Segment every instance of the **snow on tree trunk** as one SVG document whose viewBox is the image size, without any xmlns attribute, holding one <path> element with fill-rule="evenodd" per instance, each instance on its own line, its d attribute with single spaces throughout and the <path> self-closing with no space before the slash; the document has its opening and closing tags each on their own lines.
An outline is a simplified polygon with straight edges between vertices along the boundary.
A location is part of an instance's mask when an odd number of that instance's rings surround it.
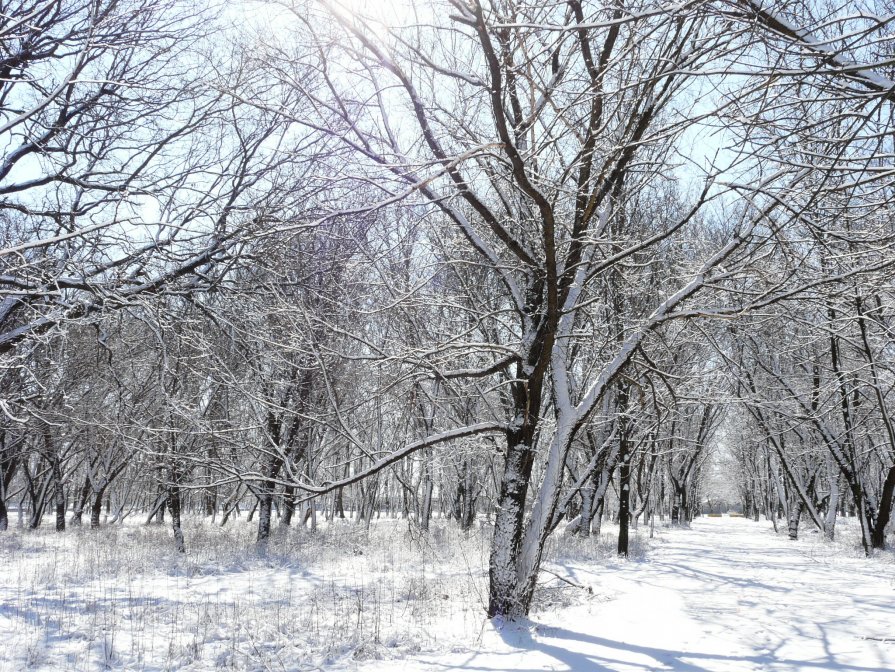
<svg viewBox="0 0 895 672">
<path fill-rule="evenodd" d="M 185 553 L 185 542 L 181 522 L 181 500 L 179 487 L 173 484 L 168 488 L 167 501 L 167 507 L 171 517 L 171 522 L 174 539 L 175 550 L 181 553 Z"/>
<path fill-rule="evenodd" d="M 790 540 L 797 540 L 798 536 L 799 526 L 804 506 L 800 499 L 794 498 L 789 505 L 788 534 Z"/>
<path fill-rule="evenodd" d="M 593 504 L 595 487 L 593 483 L 594 478 L 588 479 L 588 485 L 581 489 L 581 513 L 579 514 L 578 521 L 575 532 L 578 536 L 585 538 L 590 537 L 591 527 L 591 521 L 594 507 Z"/>
<path fill-rule="evenodd" d="M 828 541 L 833 541 L 835 536 L 835 526 L 839 502 L 840 474 L 838 469 L 832 459 L 828 455 L 827 462 L 827 467 L 830 490 L 826 513 L 824 519 L 824 536 Z"/>
<path fill-rule="evenodd" d="M 529 445 L 509 439 L 498 501 L 489 563 L 489 576 L 490 582 L 488 612 L 488 617 L 501 616 L 513 618 L 527 615 L 528 605 L 522 603 L 517 577 L 517 571 L 523 528 L 526 496 L 533 459 L 533 451 Z"/>
<path fill-rule="evenodd" d="M 55 528 L 57 532 L 65 531 L 66 527 L 65 515 L 66 511 L 66 506 L 62 472 L 59 456 L 55 454 L 52 464 L 56 524 Z"/>
<path fill-rule="evenodd" d="M 628 445 L 627 428 L 623 426 L 620 430 L 619 435 L 620 448 L 619 453 L 619 530 L 617 548 L 617 553 L 621 556 L 627 557 L 629 552 L 630 499 L 631 462 L 632 456 Z M 619 395 L 620 399 L 626 400 L 626 392 L 622 391 Z M 618 421 L 624 425 L 626 419 L 622 418 Z M 625 404 L 622 400 L 619 407 L 624 408 Z"/>
<path fill-rule="evenodd" d="M 259 497 L 258 508 L 258 524 L 257 539 L 258 545 L 264 546 L 270 537 L 273 495 L 269 485 L 265 484 L 262 492 Z"/>
</svg>

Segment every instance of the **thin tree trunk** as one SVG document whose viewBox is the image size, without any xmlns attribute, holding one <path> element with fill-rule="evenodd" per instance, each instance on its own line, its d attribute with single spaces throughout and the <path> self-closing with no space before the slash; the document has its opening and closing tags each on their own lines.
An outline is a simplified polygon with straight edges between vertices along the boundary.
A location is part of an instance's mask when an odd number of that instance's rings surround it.
<svg viewBox="0 0 895 672">
<path fill-rule="evenodd" d="M 171 516 L 171 523 L 174 536 L 175 550 L 181 553 L 185 553 L 185 542 L 181 524 L 181 501 L 179 488 L 175 485 L 171 485 L 168 490 L 167 503 L 167 507 Z"/>
<path fill-rule="evenodd" d="M 0 532 L 8 530 L 8 512 L 7 507 L 5 503 L 5 492 L 0 492 Z"/>
<path fill-rule="evenodd" d="M 622 556 L 627 557 L 629 552 L 630 499 L 631 456 L 628 449 L 627 438 L 623 430 L 620 437 L 621 445 L 620 452 L 619 479 L 619 529 L 617 549 L 617 553 Z"/>
<path fill-rule="evenodd" d="M 800 499 L 796 497 L 790 502 L 789 508 L 788 533 L 790 540 L 797 540 L 798 536 L 799 526 L 804 506 Z"/>
<path fill-rule="evenodd" d="M 52 472 L 54 487 L 54 499 L 56 518 L 56 532 L 65 532 L 66 526 L 65 514 L 66 510 L 65 495 L 63 486 L 61 465 L 58 455 L 55 455 L 52 461 Z"/>
<path fill-rule="evenodd" d="M 830 492 L 826 514 L 824 518 L 824 535 L 827 540 L 833 541 L 835 534 L 835 527 L 837 512 L 839 505 L 840 473 L 838 469 L 828 456 L 827 464 L 828 474 L 830 482 Z"/>
<path fill-rule="evenodd" d="M 884 483 L 878 511 L 876 518 L 871 534 L 871 544 L 874 549 L 885 549 L 886 545 L 885 540 L 885 534 L 891 515 L 893 504 L 893 499 L 895 499 L 895 464 L 889 470 Z"/>
<path fill-rule="evenodd" d="M 6 503 L 8 490 L 8 486 L 11 482 L 16 466 L 16 460 L 6 460 L 0 459 L 0 532 L 8 530 L 8 511 Z"/>
<path fill-rule="evenodd" d="M 69 523 L 73 526 L 80 526 L 82 523 L 82 519 L 83 511 L 89 500 L 92 489 L 90 479 L 89 477 L 85 477 L 84 484 L 76 501 L 72 516 Z"/>
<path fill-rule="evenodd" d="M 424 473 L 422 487 L 422 499 L 420 507 L 420 515 L 419 526 L 421 530 L 428 531 L 430 523 L 432 503 L 432 497 L 434 485 L 430 475 L 427 461 L 427 463 L 424 467 Z"/>
</svg>

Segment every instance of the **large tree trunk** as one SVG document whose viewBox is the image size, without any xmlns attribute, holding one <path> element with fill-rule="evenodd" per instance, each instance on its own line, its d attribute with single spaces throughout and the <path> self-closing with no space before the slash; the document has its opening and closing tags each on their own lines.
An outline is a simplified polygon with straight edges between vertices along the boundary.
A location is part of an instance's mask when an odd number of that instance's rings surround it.
<svg viewBox="0 0 895 672">
<path fill-rule="evenodd" d="M 533 452 L 529 438 L 513 433 L 508 436 L 507 452 L 497 505 L 489 565 L 489 577 L 490 583 L 488 617 L 501 616 L 515 618 L 527 615 L 528 608 L 518 591 L 519 587 L 517 572 L 525 509 L 525 503 L 533 462 Z"/>
</svg>

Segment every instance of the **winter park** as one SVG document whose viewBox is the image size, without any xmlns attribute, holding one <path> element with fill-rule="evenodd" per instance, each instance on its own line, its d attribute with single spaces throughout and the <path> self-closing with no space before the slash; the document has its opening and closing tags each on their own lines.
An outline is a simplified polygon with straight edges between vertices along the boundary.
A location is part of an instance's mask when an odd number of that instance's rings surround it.
<svg viewBox="0 0 895 672">
<path fill-rule="evenodd" d="M 871 0 L 0 0 L 0 671 L 361 671 L 892 671 L 895 662 L 895 2 Z"/>
</svg>

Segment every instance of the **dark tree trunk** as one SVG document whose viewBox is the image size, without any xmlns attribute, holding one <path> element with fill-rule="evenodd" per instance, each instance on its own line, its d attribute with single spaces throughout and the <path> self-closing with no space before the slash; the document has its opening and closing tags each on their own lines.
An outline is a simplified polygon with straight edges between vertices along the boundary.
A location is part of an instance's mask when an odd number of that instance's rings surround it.
<svg viewBox="0 0 895 672">
<path fill-rule="evenodd" d="M 462 511 L 462 516 L 460 522 L 460 526 L 463 531 L 468 531 L 473 527 L 476 516 L 476 499 L 467 494 Z"/>
<path fill-rule="evenodd" d="M 287 486 L 284 488 L 283 501 L 283 506 L 282 517 L 280 523 L 281 527 L 290 527 L 295 511 L 295 488 L 292 486 Z"/>
<path fill-rule="evenodd" d="M 76 502 L 70 523 L 74 526 L 80 526 L 82 522 L 83 509 L 87 506 L 92 489 L 90 480 L 88 476 L 85 480 L 79 496 Z"/>
<path fill-rule="evenodd" d="M 526 616 L 529 605 L 521 603 L 517 590 L 517 566 L 523 529 L 525 503 L 533 462 L 533 451 L 530 443 L 531 437 L 522 435 L 517 431 L 508 435 L 507 452 L 498 500 L 489 566 L 489 596 L 488 617 L 507 616 L 511 618 Z"/>
<path fill-rule="evenodd" d="M 165 523 L 165 512 L 167 508 L 167 503 L 169 495 L 169 491 L 163 488 L 165 487 L 160 485 L 159 489 L 160 499 L 162 500 L 163 504 L 156 509 L 155 516 L 155 523 L 161 525 Z"/>
<path fill-rule="evenodd" d="M 804 506 L 803 502 L 797 497 L 790 501 L 789 506 L 788 535 L 790 540 L 797 540 L 798 536 L 799 526 Z"/>
<path fill-rule="evenodd" d="M 592 517 L 588 527 L 590 528 L 593 535 L 599 538 L 601 534 L 602 519 L 605 506 L 605 496 L 600 498 L 594 507 Z"/>
<path fill-rule="evenodd" d="M 428 464 L 424 466 L 425 471 L 422 486 L 422 497 L 420 505 L 419 520 L 419 526 L 421 530 L 428 531 L 430 524 L 432 505 L 432 497 L 434 484 L 429 473 L 429 469 Z"/>
<path fill-rule="evenodd" d="M 462 515 L 462 509 L 465 484 L 462 478 L 458 481 L 458 485 L 454 492 L 454 495 L 451 501 L 451 505 L 450 512 L 452 517 L 459 522 Z"/>
<path fill-rule="evenodd" d="M 343 492 L 343 488 L 338 488 L 334 494 L 335 502 L 335 511 L 340 519 L 345 519 L 344 503 Z"/>
<path fill-rule="evenodd" d="M 171 517 L 171 523 L 174 536 L 175 550 L 181 553 L 185 553 L 185 542 L 181 522 L 181 500 L 179 488 L 175 484 L 168 488 L 167 507 Z"/>
<path fill-rule="evenodd" d="M 217 510 L 217 487 L 212 488 L 207 488 L 204 492 L 204 503 L 205 515 L 209 517 L 214 517 Z"/>
<path fill-rule="evenodd" d="M 29 529 L 35 530 L 39 528 L 41 524 L 46 504 L 46 490 L 42 489 L 40 493 L 30 493 L 31 508 L 28 525 Z"/>
<path fill-rule="evenodd" d="M 673 503 L 671 513 L 671 520 L 673 525 L 685 525 L 687 514 L 687 493 L 685 484 L 672 477 L 673 495 Z"/>
<path fill-rule="evenodd" d="M 54 492 L 54 501 L 56 517 L 56 531 L 59 532 L 65 531 L 66 527 L 65 513 L 66 511 L 64 488 L 63 487 L 61 465 L 57 455 L 53 460 L 52 465 Z"/>
<path fill-rule="evenodd" d="M 258 503 L 258 522 L 257 543 L 264 544 L 269 539 L 271 527 L 272 503 L 273 493 L 269 491 L 261 493 Z"/>
<path fill-rule="evenodd" d="M 629 550 L 630 501 L 631 456 L 628 451 L 627 438 L 622 434 L 621 440 L 619 474 L 619 529 L 617 551 L 619 555 L 627 557 Z"/>
<path fill-rule="evenodd" d="M 6 531 L 8 528 L 8 511 L 6 503 L 8 488 L 14 474 L 17 464 L 16 459 L 0 459 L 0 531 Z"/>
<path fill-rule="evenodd" d="M 100 519 L 102 510 L 103 496 L 106 488 L 104 488 L 95 494 L 91 509 L 91 514 L 90 529 L 98 529 L 100 526 Z"/>
<path fill-rule="evenodd" d="M 629 444 L 628 428 L 626 419 L 623 414 L 619 419 L 619 450 L 618 454 L 619 466 L 619 531 L 617 549 L 617 553 L 621 556 L 627 557 L 629 550 L 630 500 L 631 464 L 632 457 Z M 623 387 L 619 391 L 619 409 L 623 411 L 627 408 L 628 391 Z"/>
<path fill-rule="evenodd" d="M 885 532 L 890 520 L 893 506 L 893 499 L 895 499 L 895 464 L 889 470 L 883 486 L 881 497 L 875 523 L 871 532 L 871 544 L 874 549 L 885 549 L 886 545 L 885 540 Z"/>
<path fill-rule="evenodd" d="M 257 543 L 262 546 L 266 544 L 269 538 L 271 529 L 271 520 L 275 487 L 273 480 L 265 480 L 260 484 L 257 506 L 258 504 L 258 522 Z M 283 460 L 278 456 L 272 456 L 268 462 L 265 475 L 267 479 L 272 479 L 276 478 L 283 464 Z"/>
<path fill-rule="evenodd" d="M 464 461 L 458 471 L 458 483 L 451 504 L 451 515 L 457 520 L 458 524 L 464 532 L 472 528 L 475 519 L 477 495 L 474 491 L 474 486 L 472 480 L 472 471 L 469 467 L 468 463 Z"/>
</svg>

